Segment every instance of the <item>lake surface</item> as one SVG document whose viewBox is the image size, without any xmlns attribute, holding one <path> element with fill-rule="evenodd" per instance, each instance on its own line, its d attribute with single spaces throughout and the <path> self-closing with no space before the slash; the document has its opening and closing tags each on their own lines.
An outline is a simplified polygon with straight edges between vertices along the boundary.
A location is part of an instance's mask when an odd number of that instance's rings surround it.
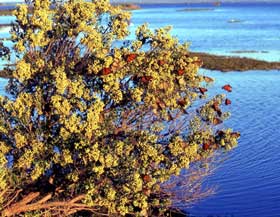
<svg viewBox="0 0 280 217">
<path fill-rule="evenodd" d="M 201 4 L 197 4 L 193 6 L 187 5 L 145 5 L 143 10 L 133 11 L 133 23 L 135 27 L 145 22 L 150 23 L 151 28 L 156 28 L 160 26 L 173 25 L 173 34 L 177 36 L 182 41 L 189 41 L 191 44 L 191 50 L 198 51 L 206 51 L 211 53 L 233 55 L 235 51 L 258 51 L 259 53 L 244 53 L 243 56 L 247 56 L 270 60 L 280 61 L 280 36 L 279 32 L 280 26 L 280 3 L 252 4 L 224 4 L 220 7 L 214 7 L 210 5 Z M 178 12 L 186 8 L 199 9 L 209 9 L 209 11 Z M 232 19 L 238 22 L 231 23 Z M 262 51 L 270 53 L 261 53 Z"/>
<path fill-rule="evenodd" d="M 280 107 L 280 72 L 275 70 L 267 71 L 231 72 L 226 74 L 215 71 L 201 69 L 201 73 L 213 76 L 217 80 L 211 92 L 220 91 L 223 84 L 230 83 L 234 91 L 227 96 L 232 100 L 232 105 L 228 107 L 233 115 L 226 125 L 241 133 L 238 147 L 229 153 L 226 160 L 206 182 L 211 185 L 218 185 L 218 190 L 215 195 L 205 199 L 186 211 L 197 217 L 275 217 L 280 216 Z M 223 4 L 219 7 L 214 7 L 207 5 L 144 5 L 142 10 L 134 11 L 133 14 L 131 30 L 135 30 L 136 26 L 144 22 L 149 22 L 151 27 L 155 28 L 167 25 L 173 25 L 173 34 L 179 37 L 180 41 L 191 41 L 190 49 L 194 51 L 203 51 L 218 54 L 233 55 L 239 55 L 272 61 L 280 61 L 280 4 L 247 4 Z M 188 7 L 205 8 L 212 9 L 208 11 L 177 12 Z M 5 80 L 0 79 L 0 93 L 3 95 Z M 1 24 L 14 18 L 8 17 L 0 17 Z M 0 37 L 8 34 L 7 30 L 0 30 Z M 237 51 L 245 51 L 241 54 L 231 53 Z M 235 23 L 230 20 L 241 20 Z"/>
</svg>

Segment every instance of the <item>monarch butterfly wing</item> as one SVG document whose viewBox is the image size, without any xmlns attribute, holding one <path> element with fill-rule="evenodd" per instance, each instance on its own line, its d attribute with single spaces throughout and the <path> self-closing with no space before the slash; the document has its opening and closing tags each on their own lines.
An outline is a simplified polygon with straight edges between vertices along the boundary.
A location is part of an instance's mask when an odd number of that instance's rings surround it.
<svg viewBox="0 0 280 217">
<path fill-rule="evenodd" d="M 209 91 L 205 88 L 201 87 L 199 87 L 199 90 L 201 94 L 205 94 L 205 92 Z"/>
<path fill-rule="evenodd" d="M 223 86 L 222 89 L 227 90 L 225 91 L 231 92 L 232 90 L 232 89 L 231 85 L 227 84 Z"/>
<path fill-rule="evenodd" d="M 218 118 L 214 118 L 213 121 L 213 123 L 215 126 L 220 124 L 224 122 L 222 120 Z"/>
<path fill-rule="evenodd" d="M 231 100 L 227 99 L 225 101 L 225 105 L 230 105 L 231 104 Z"/>
<path fill-rule="evenodd" d="M 213 81 L 215 80 L 207 76 L 203 76 L 204 81 L 207 83 L 215 82 Z"/>
</svg>

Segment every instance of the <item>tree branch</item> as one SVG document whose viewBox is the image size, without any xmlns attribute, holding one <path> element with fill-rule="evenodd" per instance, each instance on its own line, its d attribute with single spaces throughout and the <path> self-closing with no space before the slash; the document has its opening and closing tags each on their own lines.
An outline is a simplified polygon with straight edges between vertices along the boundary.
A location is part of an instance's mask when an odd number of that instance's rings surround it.
<svg viewBox="0 0 280 217">
<path fill-rule="evenodd" d="M 52 194 L 49 194 L 44 197 L 38 201 L 30 204 L 27 204 L 39 196 L 41 194 L 38 192 L 33 192 L 29 194 L 25 197 L 25 198 L 9 207 L 3 210 L 1 214 L 3 216 L 7 216 L 7 217 L 20 214 L 26 212 L 51 209 L 55 209 L 56 210 L 61 209 L 64 213 L 68 213 L 70 209 L 71 214 L 72 214 L 78 211 L 85 210 L 93 212 L 97 211 L 98 210 L 93 207 L 91 207 L 85 204 L 79 203 L 75 203 L 85 198 L 85 195 L 83 194 L 76 197 L 71 200 L 67 201 L 59 202 L 61 201 L 55 202 L 53 202 L 45 203 L 52 198 Z M 98 213 L 99 215 L 103 214 L 102 213 Z"/>
</svg>

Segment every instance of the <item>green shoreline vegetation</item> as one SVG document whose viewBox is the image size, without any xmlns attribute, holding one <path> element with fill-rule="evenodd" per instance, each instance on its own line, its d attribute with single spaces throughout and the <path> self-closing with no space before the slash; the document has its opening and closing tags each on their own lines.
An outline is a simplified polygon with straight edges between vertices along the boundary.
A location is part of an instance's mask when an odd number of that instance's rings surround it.
<svg viewBox="0 0 280 217">
<path fill-rule="evenodd" d="M 129 3 L 124 4 L 126 3 L 124 3 L 122 4 L 117 4 L 117 6 L 118 6 L 123 10 L 138 10 L 142 8 L 139 6 L 140 5 Z"/>
<path fill-rule="evenodd" d="M 199 52 L 191 52 L 190 55 L 199 57 L 202 61 L 203 63 L 202 68 L 208 69 L 211 70 L 216 70 L 224 72 L 235 71 L 240 71 L 259 70 L 279 70 L 280 68 L 280 62 L 270 62 L 262 60 L 259 60 L 251 58 L 243 57 L 227 56 L 223 56 L 205 53 Z"/>
<path fill-rule="evenodd" d="M 13 9 L 10 9 L 6 10 L 0 10 L 0 16 L 11 16 L 13 12 Z"/>
</svg>

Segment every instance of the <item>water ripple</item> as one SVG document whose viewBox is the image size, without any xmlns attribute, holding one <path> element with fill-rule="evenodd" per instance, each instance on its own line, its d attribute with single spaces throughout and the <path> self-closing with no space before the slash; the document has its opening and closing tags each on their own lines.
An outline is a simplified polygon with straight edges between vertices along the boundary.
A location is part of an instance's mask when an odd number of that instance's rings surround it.
<svg viewBox="0 0 280 217">
<path fill-rule="evenodd" d="M 203 216 L 213 215 L 222 216 L 229 210 L 233 211 L 229 214 L 236 216 L 248 217 L 255 216 L 266 216 L 273 217 L 279 216 L 280 212 L 280 157 L 279 159 L 280 136 L 278 127 L 280 123 L 280 106 L 278 105 L 280 101 L 280 87 L 279 85 L 280 75 L 278 71 L 264 72 L 256 71 L 248 74 L 238 73 L 224 75 L 220 73 L 208 73 L 215 76 L 218 81 L 217 88 L 224 83 L 231 83 L 234 89 L 232 93 L 228 94 L 234 104 L 231 106 L 232 116 L 227 125 L 233 127 L 241 132 L 241 138 L 238 147 L 230 154 L 230 158 L 220 167 L 214 175 L 209 178 L 208 182 L 213 185 L 218 184 L 220 189 L 215 196 L 200 203 L 192 209 L 194 215 Z"/>
</svg>

